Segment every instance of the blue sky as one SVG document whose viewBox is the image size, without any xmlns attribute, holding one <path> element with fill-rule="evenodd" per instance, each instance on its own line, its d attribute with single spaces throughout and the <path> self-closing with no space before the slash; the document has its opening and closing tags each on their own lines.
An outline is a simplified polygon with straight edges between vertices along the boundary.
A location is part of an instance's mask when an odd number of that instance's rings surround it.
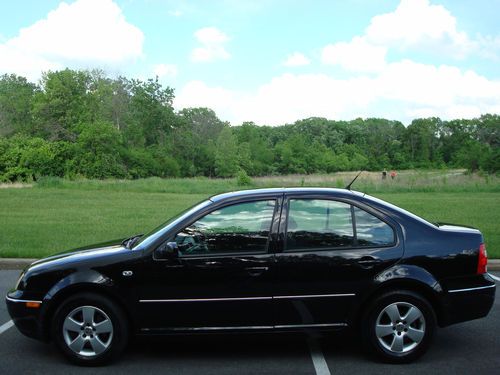
<svg viewBox="0 0 500 375">
<path fill-rule="evenodd" d="M 206 106 L 214 109 L 221 118 L 235 124 L 245 121 L 274 125 L 314 116 L 336 119 L 350 119 L 360 117 L 385 117 L 408 123 L 416 117 L 467 118 L 500 111 L 500 43 L 500 0 L 455 1 L 411 0 L 354 0 L 334 1 L 264 0 L 260 1 L 238 0 L 185 1 L 175 0 L 98 0 L 54 1 L 21 0 L 0 3 L 0 73 L 18 73 L 36 82 L 43 70 L 69 68 L 103 68 L 110 76 L 123 75 L 145 79 L 157 75 L 162 82 L 176 89 L 175 107 Z"/>
</svg>

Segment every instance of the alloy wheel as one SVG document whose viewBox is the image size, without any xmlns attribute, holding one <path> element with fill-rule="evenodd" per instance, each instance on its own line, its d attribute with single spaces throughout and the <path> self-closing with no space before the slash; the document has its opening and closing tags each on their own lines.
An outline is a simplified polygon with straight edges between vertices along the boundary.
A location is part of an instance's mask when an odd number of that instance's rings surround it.
<svg viewBox="0 0 500 375">
<path fill-rule="evenodd" d="M 387 306 L 381 311 L 376 320 L 375 327 L 375 334 L 380 344 L 387 350 L 393 353 L 398 354 L 409 352 L 418 346 L 424 338 L 425 334 L 426 325 L 424 316 L 420 309 L 408 302 L 396 302 Z"/>
<path fill-rule="evenodd" d="M 97 356 L 105 351 L 110 347 L 113 337 L 113 323 L 107 314 L 102 310 L 93 306 L 80 306 L 71 311 L 64 320 L 62 332 L 64 340 L 67 346 L 76 354 L 87 357 Z"/>
</svg>

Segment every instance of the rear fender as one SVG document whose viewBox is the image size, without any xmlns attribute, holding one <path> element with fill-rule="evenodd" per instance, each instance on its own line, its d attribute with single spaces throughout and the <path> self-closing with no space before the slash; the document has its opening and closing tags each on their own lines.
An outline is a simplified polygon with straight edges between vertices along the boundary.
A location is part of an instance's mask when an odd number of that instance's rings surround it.
<svg viewBox="0 0 500 375">
<path fill-rule="evenodd" d="M 439 323 L 442 316 L 442 303 L 444 292 L 440 283 L 426 270 L 418 266 L 402 264 L 397 264 L 379 273 L 375 278 L 371 288 L 366 292 L 362 298 L 358 311 L 362 314 L 373 300 L 379 296 L 392 290 L 409 290 L 417 293 L 426 298 L 433 308 Z M 362 318 L 360 315 L 358 319 Z"/>
<path fill-rule="evenodd" d="M 434 277 L 434 276 L 424 269 L 415 265 L 397 264 L 385 270 L 376 276 L 374 280 L 376 287 L 379 287 L 395 281 L 401 281 L 401 279 L 406 279 L 417 282 L 424 285 L 432 290 L 436 293 L 442 293 L 443 290 L 440 284 Z"/>
</svg>

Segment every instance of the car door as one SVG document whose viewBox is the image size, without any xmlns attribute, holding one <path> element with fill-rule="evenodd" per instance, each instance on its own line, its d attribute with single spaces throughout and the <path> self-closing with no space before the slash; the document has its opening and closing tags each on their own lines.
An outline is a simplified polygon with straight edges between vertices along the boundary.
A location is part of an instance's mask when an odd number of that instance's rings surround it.
<svg viewBox="0 0 500 375">
<path fill-rule="evenodd" d="M 144 330 L 151 331 L 234 329 L 272 328 L 272 271 L 274 256 L 270 250 L 274 246 L 279 219 L 281 194 L 248 200 L 215 205 L 210 211 L 169 236 L 165 241 L 174 242 L 178 249 L 178 254 L 167 259 L 155 259 L 154 255 L 148 259 L 147 272 L 143 277 L 139 307 Z"/>
<path fill-rule="evenodd" d="M 368 207 L 348 199 L 322 195 L 287 194 L 283 206 L 280 228 L 280 245 L 276 256 L 274 308 L 277 328 L 320 326 L 341 326 L 346 325 L 350 311 L 357 302 L 365 289 L 372 284 L 374 277 L 402 257 L 403 249 L 398 230 L 394 222 Z"/>
</svg>

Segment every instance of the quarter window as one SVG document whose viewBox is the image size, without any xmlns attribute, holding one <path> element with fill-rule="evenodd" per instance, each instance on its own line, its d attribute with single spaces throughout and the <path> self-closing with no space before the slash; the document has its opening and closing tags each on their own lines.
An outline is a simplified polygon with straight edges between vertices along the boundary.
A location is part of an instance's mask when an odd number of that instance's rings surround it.
<svg viewBox="0 0 500 375">
<path fill-rule="evenodd" d="M 266 252 L 269 234 L 275 207 L 275 200 L 266 200 L 236 204 L 213 211 L 184 229 L 175 236 L 174 240 L 177 244 L 181 255 L 194 255 L 216 253 L 255 252 Z"/>
<path fill-rule="evenodd" d="M 355 207 L 354 209 L 358 246 L 382 246 L 394 243 L 394 233 L 392 228 L 386 223 L 365 211 Z"/>
</svg>

